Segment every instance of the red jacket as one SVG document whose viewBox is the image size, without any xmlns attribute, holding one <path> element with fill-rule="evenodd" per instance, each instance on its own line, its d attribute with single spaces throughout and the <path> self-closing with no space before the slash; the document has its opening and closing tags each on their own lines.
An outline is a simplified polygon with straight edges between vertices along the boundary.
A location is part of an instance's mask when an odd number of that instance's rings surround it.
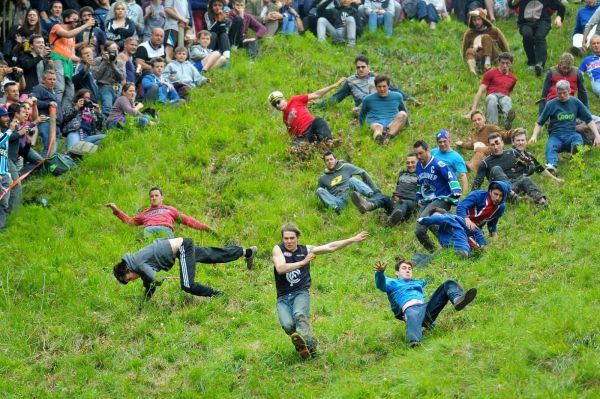
<svg viewBox="0 0 600 399">
<path fill-rule="evenodd" d="M 144 227 L 153 226 L 165 226 L 173 230 L 173 223 L 176 221 L 193 228 L 200 230 L 209 230 L 208 226 L 191 217 L 184 214 L 171 206 L 163 205 L 161 206 L 148 208 L 138 215 L 132 218 L 119 209 L 115 209 L 113 213 L 122 220 L 127 223 L 137 225 L 144 225 Z"/>
</svg>

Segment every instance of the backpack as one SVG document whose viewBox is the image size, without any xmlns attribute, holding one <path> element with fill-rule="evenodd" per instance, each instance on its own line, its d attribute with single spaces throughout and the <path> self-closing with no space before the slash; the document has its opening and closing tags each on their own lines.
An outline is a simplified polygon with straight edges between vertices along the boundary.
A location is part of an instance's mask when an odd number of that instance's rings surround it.
<svg viewBox="0 0 600 399">
<path fill-rule="evenodd" d="M 75 156 L 81 157 L 81 156 L 96 152 L 98 148 L 98 145 L 89 142 L 83 141 L 79 141 L 71 147 L 68 151 L 69 154 Z"/>
<path fill-rule="evenodd" d="M 47 172 L 51 173 L 55 176 L 59 176 L 78 166 L 70 156 L 61 154 L 57 152 L 50 157 L 44 162 L 44 167 Z"/>
</svg>

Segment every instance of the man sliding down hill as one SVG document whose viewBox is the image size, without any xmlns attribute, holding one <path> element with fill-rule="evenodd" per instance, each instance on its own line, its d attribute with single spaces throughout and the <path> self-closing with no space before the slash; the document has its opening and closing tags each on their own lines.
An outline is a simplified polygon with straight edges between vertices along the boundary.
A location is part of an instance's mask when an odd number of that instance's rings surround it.
<svg viewBox="0 0 600 399">
<path fill-rule="evenodd" d="M 115 277 L 122 285 L 141 277 L 145 290 L 145 300 L 150 299 L 158 286 L 162 284 L 162 280 L 156 280 L 156 273 L 160 271 L 168 271 L 174 266 L 176 257 L 180 260 L 180 282 L 182 290 L 196 296 L 219 296 L 224 293 L 195 282 L 196 262 L 205 263 L 227 263 L 244 257 L 248 269 L 252 269 L 257 251 L 255 246 L 245 249 L 239 246 L 215 247 L 203 247 L 195 246 L 192 239 L 179 237 L 172 239 L 157 239 L 151 244 L 132 254 L 126 253 L 120 262 L 114 266 L 113 271 Z"/>
<path fill-rule="evenodd" d="M 163 204 L 164 198 L 161 188 L 156 187 L 152 187 L 149 192 L 151 206 L 138 215 L 133 217 L 129 216 L 122 211 L 113 203 L 106 204 L 106 207 L 110 208 L 117 217 L 128 224 L 139 225 L 144 225 L 144 236 L 148 238 L 161 233 L 166 233 L 169 238 L 174 238 L 173 229 L 173 223 L 176 221 L 198 230 L 211 231 L 208 226 L 191 217 L 184 214 L 173 207 Z"/>
</svg>

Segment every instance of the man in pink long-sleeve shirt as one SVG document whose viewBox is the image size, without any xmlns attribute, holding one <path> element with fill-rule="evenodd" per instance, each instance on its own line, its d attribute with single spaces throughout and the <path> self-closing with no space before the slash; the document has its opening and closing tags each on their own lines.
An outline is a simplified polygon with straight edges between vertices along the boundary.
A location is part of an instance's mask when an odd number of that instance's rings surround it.
<svg viewBox="0 0 600 399">
<path fill-rule="evenodd" d="M 165 232 L 169 238 L 174 238 L 173 229 L 173 225 L 176 221 L 188 226 L 199 230 L 210 231 L 208 226 L 170 206 L 163 204 L 164 198 L 161 188 L 156 187 L 152 187 L 149 192 L 151 207 L 146 209 L 137 216 L 131 217 L 126 214 L 122 211 L 113 203 L 109 203 L 105 206 L 113 210 L 114 215 L 126 223 L 136 225 L 144 225 L 144 236 L 148 237 Z"/>
</svg>

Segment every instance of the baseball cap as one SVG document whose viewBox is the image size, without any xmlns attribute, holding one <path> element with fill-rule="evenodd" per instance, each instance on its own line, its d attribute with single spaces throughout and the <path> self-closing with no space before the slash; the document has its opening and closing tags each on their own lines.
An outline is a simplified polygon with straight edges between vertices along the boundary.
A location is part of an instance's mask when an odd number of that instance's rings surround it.
<svg viewBox="0 0 600 399">
<path fill-rule="evenodd" d="M 4 107 L 0 106 L 0 116 L 8 116 L 8 112 L 7 111 Z"/>
<path fill-rule="evenodd" d="M 283 98 L 284 96 L 282 92 L 278 91 L 274 91 L 268 95 L 268 101 L 272 106 L 275 101 L 276 101 Z"/>
</svg>

